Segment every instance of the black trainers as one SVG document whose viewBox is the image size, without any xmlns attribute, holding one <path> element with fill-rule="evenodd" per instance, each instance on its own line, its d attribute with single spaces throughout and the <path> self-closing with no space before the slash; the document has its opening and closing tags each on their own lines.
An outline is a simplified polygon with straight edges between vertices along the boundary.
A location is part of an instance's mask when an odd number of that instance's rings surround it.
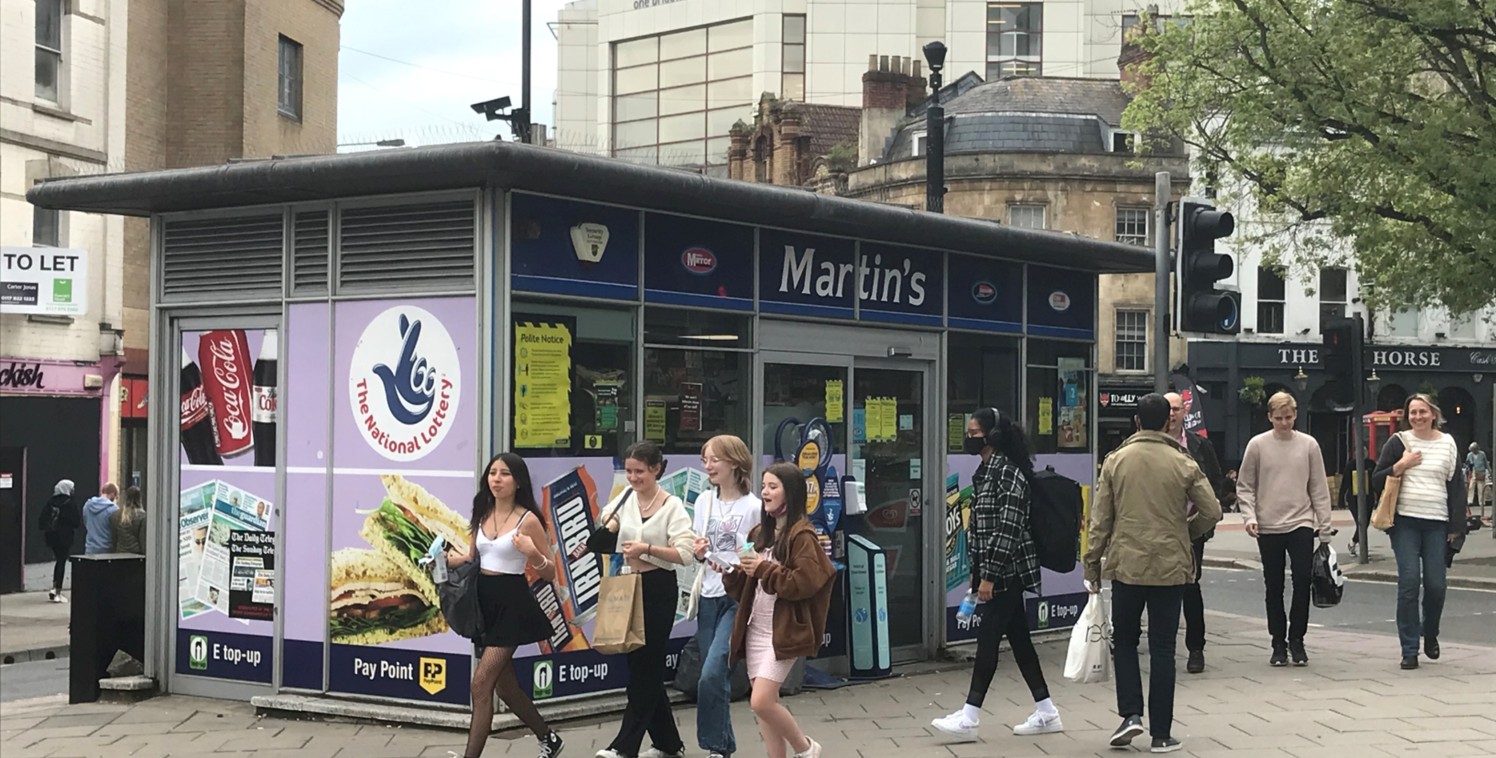
<svg viewBox="0 0 1496 758">
<path fill-rule="evenodd" d="M 545 738 L 539 740 L 540 744 L 540 751 L 537 758 L 557 758 L 561 753 L 565 744 L 559 734 L 552 730 L 548 734 Z"/>
<path fill-rule="evenodd" d="M 1439 660 L 1441 652 L 1437 637 L 1429 637 L 1425 639 L 1424 654 L 1431 660 Z"/>
<path fill-rule="evenodd" d="M 1141 716 L 1129 716 L 1124 718 L 1122 722 L 1110 738 L 1109 744 L 1113 747 L 1126 747 L 1130 745 L 1131 741 L 1145 732 Z"/>
<path fill-rule="evenodd" d="M 1419 662 L 1417 656 L 1406 656 L 1401 659 L 1400 666 L 1401 670 L 1408 670 L 1417 669 L 1419 666 Z"/>
<path fill-rule="evenodd" d="M 1191 650 L 1189 652 L 1186 669 L 1188 673 L 1195 674 L 1202 673 L 1205 668 L 1205 662 L 1203 650 Z"/>
<path fill-rule="evenodd" d="M 1272 654 L 1270 660 L 1270 665 L 1274 667 L 1282 667 L 1288 665 L 1288 652 L 1286 646 L 1274 645 Z"/>
<path fill-rule="evenodd" d="M 1177 751 L 1182 749 L 1182 744 L 1178 739 L 1170 737 L 1153 738 L 1150 750 L 1151 753 L 1168 753 Z"/>
<path fill-rule="evenodd" d="M 1309 661 L 1303 641 L 1291 641 L 1289 645 L 1292 661 L 1294 666 L 1299 667 L 1307 666 Z"/>
</svg>

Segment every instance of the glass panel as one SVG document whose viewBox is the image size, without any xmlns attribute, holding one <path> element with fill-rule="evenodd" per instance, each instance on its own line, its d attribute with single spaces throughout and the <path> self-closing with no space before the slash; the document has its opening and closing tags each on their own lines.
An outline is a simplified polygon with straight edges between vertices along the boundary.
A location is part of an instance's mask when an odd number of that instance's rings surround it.
<svg viewBox="0 0 1496 758">
<path fill-rule="evenodd" d="M 659 119 L 659 142 L 673 142 L 691 139 L 705 138 L 705 116 L 701 112 Z"/>
<path fill-rule="evenodd" d="M 33 206 L 33 222 L 32 245 L 37 246 L 61 247 L 61 234 L 60 211 Z"/>
<path fill-rule="evenodd" d="M 726 164 L 728 161 L 728 153 L 730 146 L 730 137 L 714 137 L 707 140 L 707 162 L 715 164 Z"/>
<path fill-rule="evenodd" d="M 1452 318 L 1447 336 L 1453 339 L 1459 339 L 1468 340 L 1477 338 L 1477 319 L 1469 316 Z M 1416 316 L 1415 318 L 1415 330 L 1416 328 Z"/>
<path fill-rule="evenodd" d="M 708 107 L 713 108 L 749 103 L 752 99 L 752 77 L 743 77 L 736 79 L 731 79 L 709 83 L 708 88 Z"/>
<path fill-rule="evenodd" d="M 801 45 L 785 45 L 783 48 L 783 71 L 786 73 L 803 73 L 805 69 L 805 48 Z"/>
<path fill-rule="evenodd" d="M 783 42 L 787 44 L 799 44 L 805 42 L 806 22 L 806 17 L 802 15 L 785 15 L 783 19 Z"/>
<path fill-rule="evenodd" d="M 751 317 L 707 311 L 650 306 L 646 309 L 645 324 L 645 342 L 649 345 L 671 345 L 697 347 L 752 349 Z"/>
<path fill-rule="evenodd" d="M 705 142 L 701 140 L 696 140 L 660 146 L 660 163 L 665 166 L 700 165 L 705 163 Z"/>
<path fill-rule="evenodd" d="M 1322 269 L 1320 277 L 1320 301 L 1345 302 L 1347 292 L 1347 270 L 1343 268 L 1333 267 Z"/>
<path fill-rule="evenodd" d="M 812 438 L 823 455 L 807 457 L 807 467 L 813 466 L 816 488 L 815 506 L 819 505 L 820 486 L 835 468 L 838 477 L 847 474 L 845 448 L 847 433 L 847 369 L 840 367 L 765 363 L 763 371 L 764 401 L 762 434 L 765 463 L 782 460 L 798 461 L 802 449 Z M 807 510 L 813 522 L 825 517 L 807 501 Z M 828 395 L 834 401 L 827 407 Z"/>
<path fill-rule="evenodd" d="M 615 94 L 630 94 L 657 88 L 657 66 L 653 64 L 627 69 L 619 69 L 615 75 Z"/>
<path fill-rule="evenodd" d="M 712 54 L 709 59 L 708 70 L 708 79 L 717 80 L 748 75 L 752 75 L 752 47 L 738 50 Z"/>
<path fill-rule="evenodd" d="M 1384 317 L 1384 330 L 1390 336 L 1406 336 L 1410 337 L 1417 336 L 1419 321 L 1419 311 L 1404 308 Z"/>
<path fill-rule="evenodd" d="M 706 54 L 707 36 L 705 29 L 696 29 L 662 36 L 660 40 L 659 56 L 662 61 Z"/>
<path fill-rule="evenodd" d="M 652 118 L 658 115 L 658 94 L 654 92 L 647 92 L 639 94 L 615 97 L 615 121 L 630 121 L 645 118 Z"/>
<path fill-rule="evenodd" d="M 652 145 L 658 142 L 657 126 L 658 122 L 654 119 L 616 124 L 614 128 L 614 145 L 621 148 L 630 148 L 645 145 Z"/>
<path fill-rule="evenodd" d="M 1087 371 L 1091 347 L 1087 344 L 1030 339 L 1029 343 L 1028 392 L 1025 409 L 1030 442 L 1034 454 L 1082 452 L 1088 450 L 1089 426 L 1087 421 L 1088 381 Z M 1078 405 L 1067 406 L 1067 400 L 1074 400 Z"/>
<path fill-rule="evenodd" d="M 521 323 L 530 329 L 565 330 L 572 336 L 570 356 L 544 369 L 561 374 L 560 382 L 544 383 L 534 360 L 519 364 L 529 369 L 528 403 L 515 406 L 512 422 L 516 449 L 527 457 L 618 456 L 636 437 L 633 402 L 634 391 L 635 331 L 637 312 L 633 309 L 609 309 L 516 301 L 509 337 L 512 341 Z M 558 426 L 570 435 L 557 437 L 561 444 L 527 447 L 520 443 L 522 428 L 530 424 L 530 432 L 537 432 L 537 425 L 554 420 L 554 413 L 563 416 L 565 423 Z M 557 403 L 546 404 L 546 391 L 555 396 Z M 520 359 L 517 345 L 513 354 Z"/>
<path fill-rule="evenodd" d="M 1285 303 L 1281 302 L 1264 302 L 1260 301 L 1258 305 L 1258 313 L 1257 332 L 1261 334 L 1282 334 L 1284 330 Z"/>
<path fill-rule="evenodd" d="M 1042 64 L 1036 62 L 1009 61 L 1005 62 L 992 62 L 987 65 L 987 80 L 992 81 L 1008 77 L 1019 77 L 1042 76 Z"/>
<path fill-rule="evenodd" d="M 734 107 L 710 111 L 707 115 L 707 130 L 708 136 L 715 137 L 728 134 L 735 123 L 740 120 L 747 121 L 751 116 L 751 111 L 744 107 Z"/>
<path fill-rule="evenodd" d="M 1019 408 L 1019 367 L 1018 344 L 1016 340 L 959 332 L 950 332 L 947 349 L 948 397 L 946 440 L 945 448 L 949 454 L 962 454 L 960 436 L 967 417 L 975 408 L 996 407 L 1016 419 Z M 957 431 L 949 429 L 953 422 Z"/>
<path fill-rule="evenodd" d="M 1280 274 L 1271 269 L 1264 267 L 1258 267 L 1258 284 L 1257 289 L 1259 299 L 1280 301 L 1285 300 L 1285 280 Z"/>
<path fill-rule="evenodd" d="M 648 38 L 619 43 L 614 46 L 615 54 L 615 68 L 621 68 L 656 62 L 658 57 L 658 38 Z"/>
<path fill-rule="evenodd" d="M 663 405 L 665 410 L 664 429 L 646 424 L 646 435 L 663 444 L 666 454 L 698 455 L 706 441 L 719 434 L 740 434 L 748 427 L 751 383 L 747 374 L 752 360 L 751 353 L 710 350 L 692 350 L 665 348 L 653 348 L 645 350 L 645 387 L 646 407 Z"/>
<path fill-rule="evenodd" d="M 661 91 L 659 109 L 662 116 L 672 115 L 686 112 L 703 110 L 706 106 L 707 85 L 693 85 L 689 86 L 671 89 Z"/>
<path fill-rule="evenodd" d="M 751 46 L 752 40 L 752 19 L 716 26 L 708 28 L 709 38 L 709 48 L 712 53 L 735 48 Z"/>
<path fill-rule="evenodd" d="M 35 96 L 53 102 L 59 102 L 59 87 L 60 55 L 38 47 L 35 54 Z"/>
<path fill-rule="evenodd" d="M 640 148 L 624 149 L 618 149 L 614 151 L 614 156 L 632 163 L 643 165 L 656 165 L 658 161 L 658 146 L 649 146 Z"/>
<path fill-rule="evenodd" d="M 660 84 L 661 88 L 698 83 L 705 80 L 706 61 L 705 57 L 694 57 L 660 64 Z"/>
<path fill-rule="evenodd" d="M 1016 227 L 1035 229 L 1045 229 L 1045 205 L 1009 205 L 1009 224 Z"/>
<path fill-rule="evenodd" d="M 782 78 L 783 83 L 781 97 L 782 99 L 803 102 L 805 98 L 804 88 L 805 74 L 784 74 Z"/>
<path fill-rule="evenodd" d="M 924 484 L 925 467 L 924 454 L 924 421 L 925 393 L 923 373 L 905 370 L 857 368 L 854 373 L 853 414 L 862 418 L 863 424 L 854 423 L 852 475 L 863 481 L 867 523 L 880 527 L 868 536 L 885 550 L 888 562 L 888 608 L 902 611 L 889 614 L 889 642 L 891 646 L 917 645 L 923 642 L 923 548 L 923 510 L 941 501 L 928 498 Z M 921 512 L 916 512 L 910 501 L 919 497 Z M 862 429 L 861 440 L 854 436 Z"/>
<path fill-rule="evenodd" d="M 36 0 L 35 39 L 36 44 L 60 52 L 62 47 L 63 0 Z"/>
</svg>

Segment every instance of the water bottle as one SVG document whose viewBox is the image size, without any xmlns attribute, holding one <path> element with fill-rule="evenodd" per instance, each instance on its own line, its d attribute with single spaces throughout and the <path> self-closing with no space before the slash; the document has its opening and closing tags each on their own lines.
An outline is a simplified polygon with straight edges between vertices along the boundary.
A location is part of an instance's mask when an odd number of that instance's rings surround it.
<svg viewBox="0 0 1496 758">
<path fill-rule="evenodd" d="M 961 602 L 956 615 L 958 623 L 965 625 L 969 623 L 974 615 L 978 599 L 977 594 L 974 590 L 969 590 Z"/>
<path fill-rule="evenodd" d="M 431 545 L 423 562 L 429 562 L 433 583 L 440 584 L 448 580 L 448 569 L 444 553 L 445 539 L 440 535 L 436 535 Z"/>
</svg>

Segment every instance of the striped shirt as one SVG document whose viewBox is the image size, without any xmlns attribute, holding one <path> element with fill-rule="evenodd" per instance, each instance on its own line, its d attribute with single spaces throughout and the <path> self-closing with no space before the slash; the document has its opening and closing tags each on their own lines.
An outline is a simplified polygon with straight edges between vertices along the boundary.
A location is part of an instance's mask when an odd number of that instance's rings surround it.
<svg viewBox="0 0 1496 758">
<path fill-rule="evenodd" d="M 1419 464 L 1405 470 L 1402 475 L 1397 507 L 1397 515 L 1447 522 L 1449 516 L 1449 484 L 1458 470 L 1458 450 L 1452 437 L 1442 432 L 1435 440 L 1423 440 L 1409 432 L 1398 435 L 1406 450 L 1422 453 L 1422 459 Z"/>
</svg>

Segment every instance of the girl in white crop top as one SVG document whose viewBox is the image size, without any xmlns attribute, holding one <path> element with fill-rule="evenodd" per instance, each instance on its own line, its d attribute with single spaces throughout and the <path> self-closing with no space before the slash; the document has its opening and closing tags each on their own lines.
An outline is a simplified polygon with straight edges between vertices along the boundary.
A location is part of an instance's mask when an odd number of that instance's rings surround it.
<svg viewBox="0 0 1496 758">
<path fill-rule="evenodd" d="M 492 539 L 488 538 L 480 526 L 474 538 L 474 544 L 478 553 L 482 571 L 493 574 L 524 574 L 528 558 L 516 545 L 516 537 L 530 512 L 526 511 L 520 515 L 520 519 L 512 529 Z"/>
</svg>

